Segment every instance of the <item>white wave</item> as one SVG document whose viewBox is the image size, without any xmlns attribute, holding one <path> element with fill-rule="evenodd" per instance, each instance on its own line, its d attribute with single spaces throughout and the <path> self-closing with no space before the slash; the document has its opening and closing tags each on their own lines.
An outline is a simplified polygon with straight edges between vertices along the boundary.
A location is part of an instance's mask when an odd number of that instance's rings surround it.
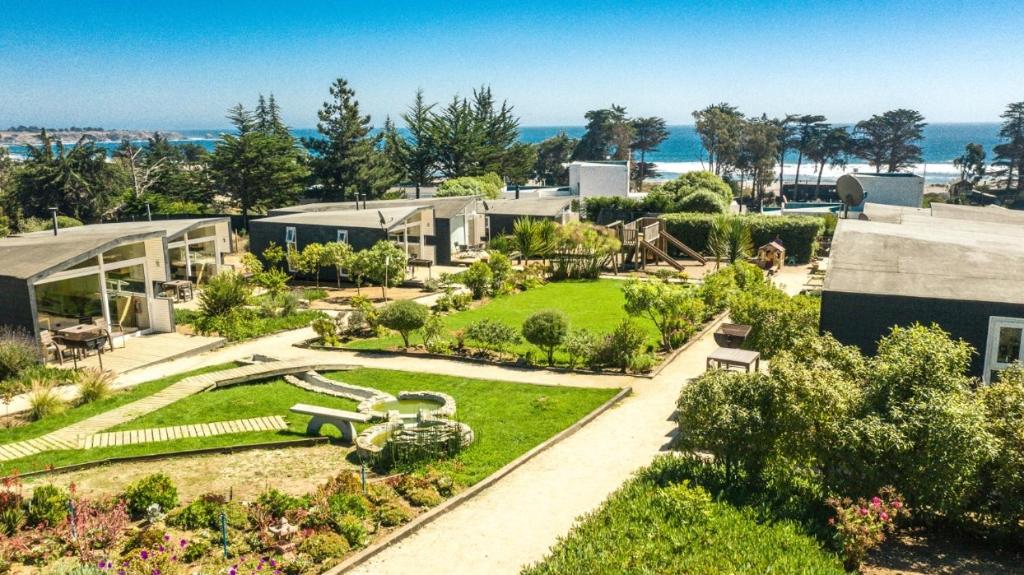
<svg viewBox="0 0 1024 575">
<path fill-rule="evenodd" d="M 943 182 L 953 180 L 959 177 L 959 170 L 951 163 L 926 163 L 916 165 L 905 171 L 920 175 L 930 182 Z M 659 173 L 659 180 L 666 180 L 674 178 L 681 174 L 695 171 L 708 170 L 707 165 L 698 161 L 688 162 L 655 162 L 656 169 Z M 852 173 L 875 173 L 875 169 L 870 165 L 863 163 L 850 163 L 844 168 L 825 167 L 822 174 L 822 182 L 832 183 L 841 175 Z M 817 171 L 815 166 L 802 163 L 800 173 L 800 183 L 815 183 L 817 179 Z M 796 163 L 786 163 L 784 169 L 784 178 L 787 183 L 793 182 L 796 175 Z M 774 172 L 777 179 L 779 170 L 777 165 Z"/>
</svg>

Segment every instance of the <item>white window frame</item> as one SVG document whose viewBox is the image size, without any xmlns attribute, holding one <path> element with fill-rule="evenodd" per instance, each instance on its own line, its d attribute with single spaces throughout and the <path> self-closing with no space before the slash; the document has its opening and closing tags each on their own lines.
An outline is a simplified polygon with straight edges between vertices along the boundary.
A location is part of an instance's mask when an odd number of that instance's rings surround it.
<svg viewBox="0 0 1024 575">
<path fill-rule="evenodd" d="M 992 371 L 1001 370 L 1006 368 L 1011 364 L 996 362 L 996 356 L 998 349 L 999 333 L 1001 329 L 1007 327 L 1021 329 L 1024 333 L 1024 318 L 1019 318 L 999 316 L 991 316 L 989 320 L 988 337 L 986 346 L 983 379 L 986 383 L 991 383 L 990 379 Z M 1018 360 L 1024 364 L 1024 345 L 1022 345 L 1019 354 Z"/>
<path fill-rule="evenodd" d="M 348 230 L 338 229 L 337 231 L 337 235 L 336 242 L 348 244 Z"/>
<path fill-rule="evenodd" d="M 298 252 L 297 243 L 297 231 L 295 226 L 287 226 L 285 229 L 285 255 L 288 271 L 293 273 L 297 271 L 292 266 L 291 258 L 287 257 L 294 251 Z"/>
</svg>

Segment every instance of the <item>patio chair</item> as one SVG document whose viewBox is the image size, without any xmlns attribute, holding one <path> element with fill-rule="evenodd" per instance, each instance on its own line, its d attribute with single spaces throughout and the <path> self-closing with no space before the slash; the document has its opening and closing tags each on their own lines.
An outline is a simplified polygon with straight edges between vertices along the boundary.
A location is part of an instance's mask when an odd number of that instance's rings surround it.
<svg viewBox="0 0 1024 575">
<path fill-rule="evenodd" d="M 125 333 L 122 324 L 116 323 L 108 324 L 107 319 L 95 319 L 95 325 L 107 336 L 109 347 L 112 352 L 114 349 L 114 344 L 113 335 L 116 334 L 121 337 L 122 344 L 122 348 L 126 346 L 124 338 Z"/>
<path fill-rule="evenodd" d="M 41 346 L 44 352 L 44 356 L 48 356 L 51 352 L 62 366 L 65 353 L 75 353 L 72 351 L 68 350 L 66 346 L 55 338 L 54 339 L 53 333 L 48 330 L 41 330 L 40 337 Z"/>
</svg>

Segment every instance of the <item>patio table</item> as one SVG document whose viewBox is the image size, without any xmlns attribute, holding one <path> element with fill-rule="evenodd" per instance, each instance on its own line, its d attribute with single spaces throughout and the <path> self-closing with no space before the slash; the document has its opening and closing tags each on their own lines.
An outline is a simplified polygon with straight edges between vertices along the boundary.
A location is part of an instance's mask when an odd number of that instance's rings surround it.
<svg viewBox="0 0 1024 575">
<path fill-rule="evenodd" d="M 714 335 L 714 339 L 719 346 L 729 348 L 739 348 L 749 335 L 753 326 L 741 324 L 723 323 L 716 331 Z"/>
<path fill-rule="evenodd" d="M 109 336 L 99 328 L 92 325 L 84 324 L 59 330 L 55 338 L 59 339 L 64 346 L 73 351 L 72 355 L 75 369 L 77 369 L 77 362 L 78 352 L 82 351 L 83 357 L 88 350 L 96 350 L 101 371 L 103 369 L 102 356 L 104 347 Z"/>
<path fill-rule="evenodd" d="M 753 369 L 756 373 L 759 369 L 759 364 L 760 356 L 759 352 L 735 348 L 729 348 L 719 347 L 707 357 L 706 369 L 710 370 L 714 362 L 718 368 L 728 369 L 731 367 L 742 367 L 748 374 Z"/>
</svg>

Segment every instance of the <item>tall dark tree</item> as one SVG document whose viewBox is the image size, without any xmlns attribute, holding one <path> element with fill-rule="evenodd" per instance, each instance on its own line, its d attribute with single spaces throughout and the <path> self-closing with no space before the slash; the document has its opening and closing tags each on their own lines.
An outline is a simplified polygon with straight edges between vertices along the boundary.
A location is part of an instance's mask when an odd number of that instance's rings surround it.
<svg viewBox="0 0 1024 575">
<path fill-rule="evenodd" d="M 965 146 L 965 152 L 953 161 L 954 166 L 960 170 L 960 177 L 961 181 L 976 184 L 985 174 L 985 162 L 986 154 L 984 148 L 981 144 L 974 143 L 970 143 Z"/>
<path fill-rule="evenodd" d="M 249 213 L 295 202 L 302 190 L 309 173 L 305 165 L 302 152 L 297 143 L 287 132 L 283 134 L 265 126 L 261 130 L 255 116 L 239 104 L 229 112 L 229 117 L 238 133 L 223 135 L 210 158 L 211 179 L 217 192 L 230 198 L 240 209 L 246 224 Z"/>
<path fill-rule="evenodd" d="M 1024 101 L 1010 104 L 1001 116 L 1004 120 L 1000 130 L 1000 135 L 1004 142 L 995 146 L 994 150 L 995 156 L 994 165 L 1002 166 L 1005 170 L 1005 188 L 1006 192 L 1024 193 Z"/>
<path fill-rule="evenodd" d="M 395 162 L 400 168 L 402 177 L 414 185 L 417 199 L 421 194 L 421 187 L 430 185 L 434 180 L 437 169 L 436 148 L 433 142 L 431 129 L 434 104 L 426 104 L 422 89 L 416 91 L 415 101 L 401 117 L 406 126 L 406 134 L 402 135 L 395 129 L 384 131 L 387 148 L 392 155 Z"/>
<path fill-rule="evenodd" d="M 778 127 L 777 134 L 778 141 L 777 152 L 777 162 L 779 166 L 779 173 L 778 178 L 780 186 L 780 192 L 784 181 L 784 171 L 786 156 L 787 152 L 794 148 L 795 129 L 793 122 L 799 116 L 790 114 L 780 118 L 772 119 L 771 122 Z"/>
<path fill-rule="evenodd" d="M 888 173 L 894 173 L 912 166 L 922 161 L 922 151 L 918 143 L 923 137 L 923 130 L 926 125 L 924 118 L 919 112 L 907 109 L 897 109 L 873 116 L 868 120 L 859 122 L 855 129 L 855 154 L 866 161 L 880 173 L 884 167 Z"/>
<path fill-rule="evenodd" d="M 705 109 L 693 112 L 696 130 L 708 155 L 709 170 L 718 175 L 727 174 L 736 163 L 743 132 L 744 116 L 737 108 L 726 103 L 721 103 L 709 106 Z"/>
<path fill-rule="evenodd" d="M 830 127 L 825 123 L 826 117 L 819 115 L 798 115 L 794 121 L 795 125 L 794 146 L 798 153 L 795 176 L 796 189 L 799 189 L 799 178 L 801 166 L 804 156 L 808 154 L 816 143 L 820 138 L 822 133 Z"/>
<path fill-rule="evenodd" d="M 57 207 L 60 212 L 71 215 L 80 220 L 101 219 L 119 196 L 125 193 L 127 185 L 124 174 L 116 164 L 108 163 L 105 150 L 97 146 L 94 137 L 87 135 L 82 137 L 72 146 L 65 146 L 59 138 L 52 138 L 44 129 L 39 136 L 40 145 L 28 145 L 27 159 L 19 172 L 18 183 L 18 198 L 20 204 L 28 215 L 39 216 L 49 216 L 49 207 Z"/>
<path fill-rule="evenodd" d="M 354 92 L 344 78 L 338 78 L 330 87 L 331 100 L 324 103 L 318 113 L 317 129 L 322 137 L 304 138 L 301 143 L 311 152 L 310 165 L 322 198 L 340 200 L 356 199 L 360 193 L 367 194 L 375 184 L 366 180 L 365 176 L 369 173 L 366 167 L 378 145 L 381 136 L 371 136 L 372 126 L 370 116 L 362 114 Z"/>
<path fill-rule="evenodd" d="M 664 118 L 658 117 L 642 117 L 632 119 L 630 123 L 632 128 L 632 140 L 629 147 L 635 152 L 639 151 L 640 157 L 637 176 L 635 185 L 637 190 L 640 190 L 643 182 L 650 174 L 650 167 L 646 161 L 646 153 L 657 150 L 660 145 L 667 139 L 669 135 Z"/>
<path fill-rule="evenodd" d="M 750 176 L 753 196 L 760 201 L 764 196 L 766 187 L 774 181 L 774 167 L 780 144 L 780 133 L 783 129 L 777 122 L 763 116 L 759 118 L 752 118 L 744 121 L 743 126 L 740 147 L 737 157 L 737 168 L 743 173 Z"/>
<path fill-rule="evenodd" d="M 630 145 L 633 139 L 632 127 L 627 116 L 626 108 L 612 104 L 610 108 L 589 111 L 584 115 L 587 122 L 586 131 L 573 152 L 572 159 L 583 161 L 628 160 L 630 156 Z"/>
<path fill-rule="evenodd" d="M 815 130 L 812 137 L 807 144 L 805 154 L 808 159 L 814 163 L 817 176 L 815 191 L 815 196 L 819 193 L 824 169 L 827 164 L 833 167 L 845 166 L 850 147 L 850 135 L 846 128 L 824 125 L 821 129 Z"/>
<path fill-rule="evenodd" d="M 533 167 L 533 177 L 547 185 L 568 185 L 568 169 L 567 164 L 571 159 L 573 151 L 576 147 L 578 140 L 571 138 L 564 132 L 560 132 L 559 134 L 536 144 L 537 159 Z"/>
</svg>

